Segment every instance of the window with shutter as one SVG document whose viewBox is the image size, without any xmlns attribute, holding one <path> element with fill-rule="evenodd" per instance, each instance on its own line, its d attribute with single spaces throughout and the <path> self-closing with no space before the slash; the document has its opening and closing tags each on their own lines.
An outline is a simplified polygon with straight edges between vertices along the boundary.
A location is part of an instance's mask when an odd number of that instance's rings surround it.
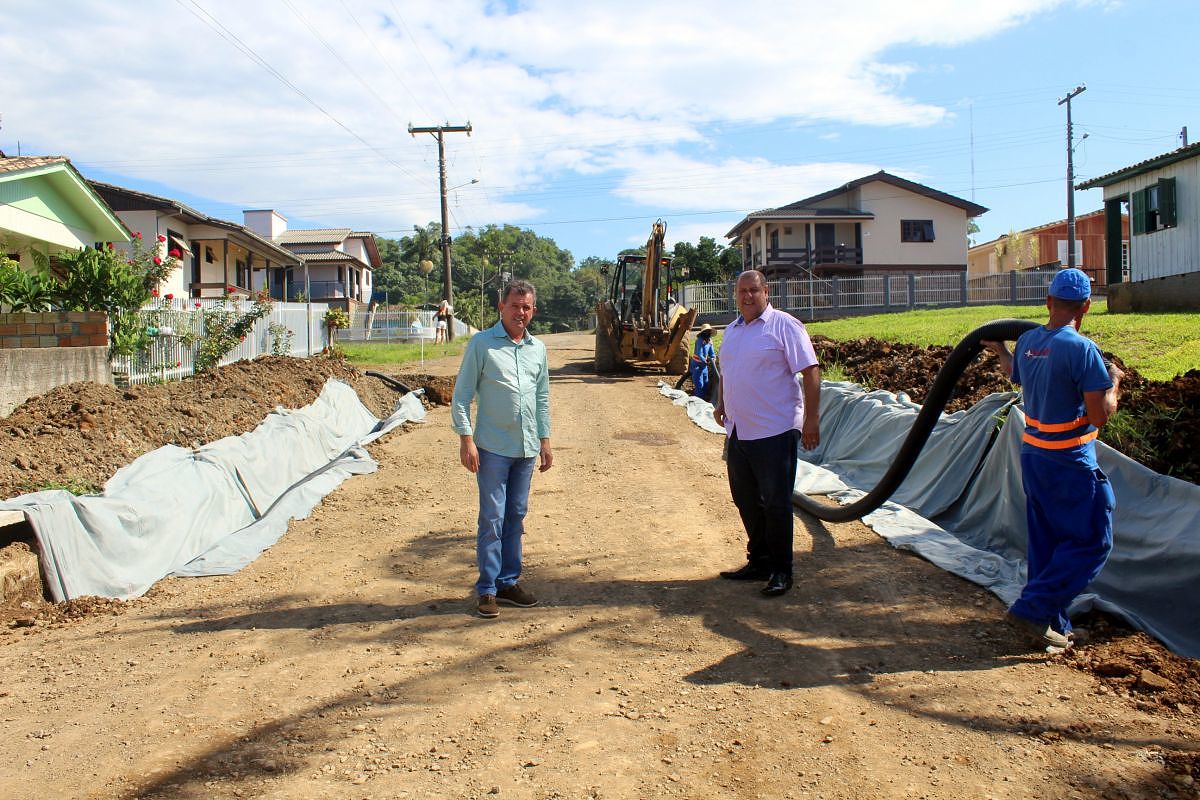
<svg viewBox="0 0 1200 800">
<path fill-rule="evenodd" d="M 1159 226 L 1164 228 L 1176 226 L 1175 178 L 1163 178 L 1158 183 L 1158 218 Z"/>
<path fill-rule="evenodd" d="M 1132 193 L 1132 233 L 1136 235 L 1147 233 L 1146 216 L 1146 198 L 1143 190 L 1139 190 Z"/>
</svg>

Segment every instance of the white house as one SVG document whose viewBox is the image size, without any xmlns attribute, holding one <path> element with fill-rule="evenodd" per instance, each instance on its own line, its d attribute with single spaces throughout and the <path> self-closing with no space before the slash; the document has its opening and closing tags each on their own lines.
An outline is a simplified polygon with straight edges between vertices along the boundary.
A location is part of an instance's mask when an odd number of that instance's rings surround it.
<svg viewBox="0 0 1200 800">
<path fill-rule="evenodd" d="M 158 247 L 159 256 L 177 252 L 181 265 L 159 286 L 160 292 L 196 298 L 212 298 L 224 296 L 229 286 L 242 296 L 253 295 L 276 283 L 285 272 L 301 265 L 300 259 L 285 249 L 244 226 L 203 214 L 178 201 L 92 180 L 91 185 L 131 230 L 140 233 L 147 247 Z"/>
<path fill-rule="evenodd" d="M 1080 183 L 1078 189 L 1102 188 L 1107 227 L 1111 230 L 1118 226 L 1121 214 L 1128 211 L 1130 222 L 1128 265 L 1128 280 L 1134 283 L 1200 272 L 1200 144 L 1193 144 Z M 1109 283 L 1120 283 L 1121 275 L 1113 272 L 1113 266 L 1120 263 L 1119 252 L 1111 252 L 1120 237 L 1109 236 Z"/>
<path fill-rule="evenodd" d="M 368 232 L 357 232 L 350 228 L 288 229 L 286 219 L 273 209 L 243 211 L 246 226 L 290 252 L 302 262 L 303 270 L 286 273 L 287 299 L 294 299 L 304 292 L 311 301 L 332 303 L 352 312 L 359 305 L 369 305 L 373 291 L 373 271 L 382 265 L 374 235 Z M 280 288 L 272 285 L 272 295 Z"/>
<path fill-rule="evenodd" d="M 857 275 L 894 271 L 939 273 L 967 271 L 967 221 L 988 211 L 985 207 L 882 171 L 826 192 L 780 207 L 751 213 L 726 234 L 742 250 L 744 267 L 763 270 L 769 277 L 801 275 Z"/>
</svg>

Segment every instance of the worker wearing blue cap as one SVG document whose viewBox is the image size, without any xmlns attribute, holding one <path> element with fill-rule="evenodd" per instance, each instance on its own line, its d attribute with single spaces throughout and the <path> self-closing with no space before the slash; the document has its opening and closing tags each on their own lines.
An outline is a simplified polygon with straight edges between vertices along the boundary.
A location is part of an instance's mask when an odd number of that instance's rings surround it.
<svg viewBox="0 0 1200 800">
<path fill-rule="evenodd" d="M 1020 458 L 1028 528 L 1027 582 L 1019 598 L 1009 609 L 1010 618 L 1043 645 L 1064 648 L 1071 644 L 1071 623 L 1065 612 L 1072 601 L 1101 571 L 1112 548 L 1112 514 L 1116 500 L 1106 475 L 1098 467 L 1094 448 L 1098 432 L 1116 410 L 1122 370 L 1104 360 L 1096 344 L 1078 332 L 1084 315 L 1090 310 L 1090 280 L 1084 272 L 1074 268 L 1059 270 L 1049 286 L 1046 304 L 1050 315 L 1047 324 L 1021 334 L 1011 354 L 1004 342 L 983 342 L 1023 389 L 1025 428 Z"/>
</svg>

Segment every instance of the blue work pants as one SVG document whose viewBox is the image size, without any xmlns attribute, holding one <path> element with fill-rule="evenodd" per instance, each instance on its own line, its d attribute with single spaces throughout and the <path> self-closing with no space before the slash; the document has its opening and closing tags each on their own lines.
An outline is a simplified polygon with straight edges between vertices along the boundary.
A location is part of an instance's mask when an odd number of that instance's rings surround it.
<svg viewBox="0 0 1200 800">
<path fill-rule="evenodd" d="M 479 468 L 477 475 L 479 494 L 479 508 L 476 551 L 479 576 L 475 589 L 480 596 L 487 594 L 495 595 L 498 589 L 506 588 L 516 583 L 521 573 L 523 520 L 527 512 L 529 489 L 537 457 L 508 457 L 479 449 Z"/>
<path fill-rule="evenodd" d="M 710 390 L 709 371 L 707 364 L 692 361 L 690 364 L 690 372 L 693 384 L 693 395 L 707 401 Z"/>
<path fill-rule="evenodd" d="M 1022 452 L 1021 457 L 1023 487 L 1026 495 L 1028 536 L 1027 555 L 1027 582 L 1020 596 L 1010 609 L 1012 613 L 1063 633 L 1071 631 L 1071 624 L 1066 612 L 1072 601 L 1100 573 L 1112 548 L 1112 514 L 1115 507 L 1115 497 L 1107 477 L 1101 470 L 1070 466 L 1034 453 Z"/>
</svg>

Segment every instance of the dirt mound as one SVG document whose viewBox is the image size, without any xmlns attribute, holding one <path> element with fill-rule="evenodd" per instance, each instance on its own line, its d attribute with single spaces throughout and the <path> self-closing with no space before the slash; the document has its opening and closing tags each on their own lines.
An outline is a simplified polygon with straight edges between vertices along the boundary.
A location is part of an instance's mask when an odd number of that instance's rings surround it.
<svg viewBox="0 0 1200 800">
<path fill-rule="evenodd" d="M 840 342 L 821 337 L 814 337 L 814 345 L 822 365 L 839 367 L 848 377 L 870 389 L 883 389 L 897 393 L 904 392 L 913 402 L 923 403 L 938 373 L 953 349 L 946 346 L 918 346 L 892 343 L 871 338 Z M 1012 384 L 997 366 L 996 359 L 976 359 L 959 380 L 946 408 L 947 413 L 968 408 L 988 394 L 1012 390 Z"/>
<path fill-rule="evenodd" d="M 123 389 L 87 382 L 68 384 L 29 400 L 0 421 L 0 497 L 6 498 L 48 486 L 68 488 L 79 493 L 98 491 L 117 469 L 147 452 L 167 444 L 193 448 L 221 438 L 252 430 L 274 407 L 298 408 L 314 401 L 328 378 L 341 379 L 353 387 L 366 406 L 379 417 L 388 415 L 400 394 L 379 379 L 366 375 L 342 361 L 319 358 L 306 359 L 266 356 L 250 361 L 240 361 L 184 381 Z M 440 380 L 427 395 L 431 402 L 440 402 L 445 390 Z M 424 376 L 409 376 L 407 383 L 415 388 Z"/>
<path fill-rule="evenodd" d="M 1148 381 L 1113 354 L 1105 354 L 1127 373 L 1121 384 L 1119 407 L 1122 413 L 1101 430 L 1101 440 L 1155 471 L 1194 483 L 1200 483 L 1200 371 L 1193 370 L 1166 382 Z M 817 336 L 812 341 L 823 366 L 840 368 L 848 378 L 868 388 L 906 393 L 915 403 L 923 403 L 937 374 L 951 353 L 952 347 L 896 344 L 871 338 L 840 342 Z M 957 384 L 945 411 L 952 412 L 968 408 L 990 393 L 1010 391 L 1013 385 L 999 368 L 996 359 L 983 355 L 970 365 Z"/>
<path fill-rule="evenodd" d="M 1101 693 L 1113 693 L 1131 700 L 1147 710 L 1170 710 L 1187 716 L 1200 709 L 1200 661 L 1180 657 L 1168 651 L 1145 633 L 1137 632 L 1100 613 L 1091 613 L 1077 621 L 1077 626 L 1086 632 L 1085 646 L 1066 651 L 1057 658 L 1072 667 L 1094 674 L 1103 684 Z"/>
</svg>

